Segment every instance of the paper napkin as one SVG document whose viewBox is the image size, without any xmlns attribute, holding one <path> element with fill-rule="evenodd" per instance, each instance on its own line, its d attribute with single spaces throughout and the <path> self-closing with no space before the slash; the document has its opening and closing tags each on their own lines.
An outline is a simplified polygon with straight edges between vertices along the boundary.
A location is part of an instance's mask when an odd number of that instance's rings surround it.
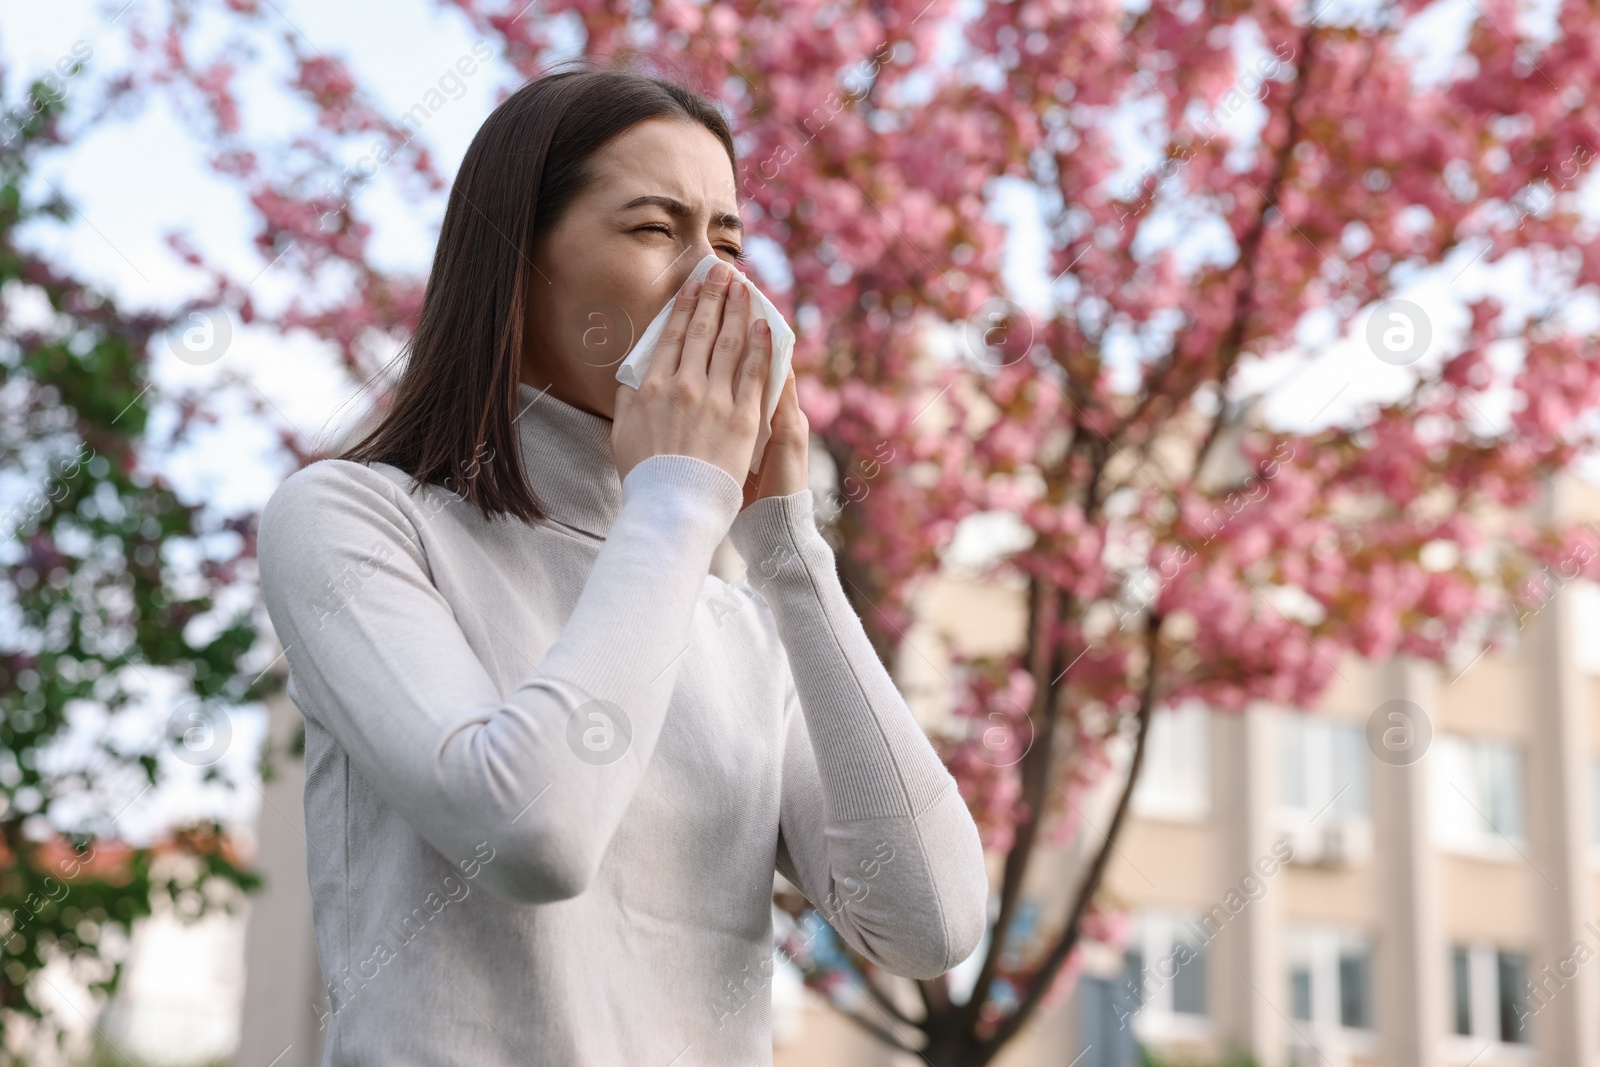
<svg viewBox="0 0 1600 1067">
<path fill-rule="evenodd" d="M 794 332 L 769 299 L 743 273 L 734 268 L 734 282 L 745 284 L 751 297 L 751 312 L 754 319 L 766 319 L 771 331 L 772 369 L 766 383 L 763 398 L 763 417 L 754 448 L 750 469 L 753 474 L 759 465 L 765 446 L 771 435 L 771 422 L 790 368 L 795 340 Z M 677 297 L 676 293 L 645 330 L 617 370 L 616 380 L 635 389 L 639 388 Z M 725 261 L 715 253 L 708 253 L 695 267 L 684 283 L 703 281 L 716 263 Z"/>
</svg>

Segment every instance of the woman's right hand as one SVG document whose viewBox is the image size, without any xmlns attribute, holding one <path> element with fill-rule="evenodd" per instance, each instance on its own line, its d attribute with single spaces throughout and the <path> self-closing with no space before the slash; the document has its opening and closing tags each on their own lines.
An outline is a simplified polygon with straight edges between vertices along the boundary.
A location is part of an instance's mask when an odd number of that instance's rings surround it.
<svg viewBox="0 0 1600 1067">
<path fill-rule="evenodd" d="M 649 455 L 682 454 L 705 460 L 727 471 L 741 486 L 746 482 L 760 424 L 762 397 L 771 362 L 771 332 L 764 321 L 751 322 L 751 300 L 745 284 L 730 286 L 734 271 L 725 263 L 716 264 L 700 289 L 686 285 L 677 300 L 638 389 L 619 384 L 612 430 L 612 448 L 620 478 Z"/>
</svg>

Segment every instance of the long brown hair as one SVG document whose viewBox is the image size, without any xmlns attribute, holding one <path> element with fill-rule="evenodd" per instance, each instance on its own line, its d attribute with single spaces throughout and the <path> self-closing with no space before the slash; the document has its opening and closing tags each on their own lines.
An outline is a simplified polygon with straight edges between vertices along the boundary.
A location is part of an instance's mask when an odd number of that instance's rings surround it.
<svg viewBox="0 0 1600 1067">
<path fill-rule="evenodd" d="M 431 482 L 463 496 L 489 519 L 508 514 L 527 522 L 542 521 L 548 514 L 527 483 L 515 426 L 526 310 L 535 273 L 531 260 L 536 239 L 555 226 L 574 197 L 593 180 L 586 160 L 612 138 L 641 121 L 672 116 L 704 125 L 724 144 L 736 175 L 739 169 L 727 120 L 707 97 L 677 82 L 627 69 L 594 69 L 581 60 L 579 68 L 552 72 L 522 86 L 495 108 L 475 134 L 452 185 L 416 329 L 400 353 L 406 364 L 382 420 L 339 458 L 355 462 L 385 462 L 416 478 L 413 490 Z"/>
</svg>

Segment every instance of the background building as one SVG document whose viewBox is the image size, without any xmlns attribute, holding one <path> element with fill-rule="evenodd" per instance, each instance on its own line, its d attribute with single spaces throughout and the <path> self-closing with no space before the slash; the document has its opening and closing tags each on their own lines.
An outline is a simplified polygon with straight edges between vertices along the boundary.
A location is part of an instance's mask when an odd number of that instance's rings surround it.
<svg viewBox="0 0 1600 1067">
<path fill-rule="evenodd" d="M 1142 999 L 1131 1029 L 1157 1050 L 1219 1054 L 1230 1046 L 1250 1051 L 1262 1065 L 1596 1064 L 1600 992 L 1590 960 L 1600 954 L 1600 816 L 1600 586 L 1556 577 L 1525 601 L 1507 649 L 1455 667 L 1405 661 L 1371 664 L 1352 657 L 1338 665 L 1339 677 L 1315 708 L 1256 706 L 1239 716 L 1193 706 L 1166 712 L 1158 719 L 1136 813 L 1108 876 L 1108 889 L 1134 910 L 1137 932 L 1119 970 L 1114 964 L 1078 990 L 1073 1023 L 1083 1065 L 1122 1067 L 1127 1054 L 1093 1038 Z M 1564 482 L 1544 503 L 1563 519 L 1600 519 L 1600 493 L 1579 482 Z M 1288 864 L 1261 863 L 1285 842 L 1294 853 Z M 1411 730 L 1409 754 L 1384 745 L 1405 741 Z"/>
</svg>

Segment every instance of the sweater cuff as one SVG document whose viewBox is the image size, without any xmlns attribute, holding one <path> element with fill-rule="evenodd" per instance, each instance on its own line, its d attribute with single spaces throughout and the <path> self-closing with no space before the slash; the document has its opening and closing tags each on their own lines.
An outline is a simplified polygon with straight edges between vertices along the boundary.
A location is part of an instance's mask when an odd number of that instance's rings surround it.
<svg viewBox="0 0 1600 1067">
<path fill-rule="evenodd" d="M 636 496 L 662 498 L 692 521 L 700 521 L 715 529 L 717 541 L 724 536 L 743 502 L 743 487 L 732 475 L 709 461 L 682 454 L 663 453 L 650 456 L 635 465 L 622 481 L 622 502 Z"/>
<path fill-rule="evenodd" d="M 814 514 L 814 493 L 808 488 L 786 495 L 760 498 L 737 514 L 727 536 L 746 563 L 749 583 L 760 588 L 776 578 L 788 567 L 795 568 L 803 551 L 821 545 L 831 556 L 831 548 L 821 536 Z"/>
</svg>

